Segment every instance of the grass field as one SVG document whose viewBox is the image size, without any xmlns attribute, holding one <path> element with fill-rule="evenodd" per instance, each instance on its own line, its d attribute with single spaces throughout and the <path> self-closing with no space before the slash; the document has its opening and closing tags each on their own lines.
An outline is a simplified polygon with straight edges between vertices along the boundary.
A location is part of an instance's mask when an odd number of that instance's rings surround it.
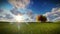
<svg viewBox="0 0 60 34">
<path fill-rule="evenodd" d="M 3 23 L 5 22 L 1 23 L 0 21 L 0 34 L 60 34 L 60 23 L 40 23 L 34 22 L 36 23 L 30 23 L 26 24 L 26 23 L 19 24 L 13 23 L 15 24 L 5 23 L 7 22 Z"/>
</svg>

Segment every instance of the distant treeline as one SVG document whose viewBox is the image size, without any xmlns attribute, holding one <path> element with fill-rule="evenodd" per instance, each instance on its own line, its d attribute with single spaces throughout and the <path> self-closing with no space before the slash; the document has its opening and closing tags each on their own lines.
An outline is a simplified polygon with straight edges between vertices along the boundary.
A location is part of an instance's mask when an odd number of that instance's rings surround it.
<svg viewBox="0 0 60 34">
<path fill-rule="evenodd" d="M 60 23 L 60 21 L 56 22 L 26 22 L 29 23 Z M 1 21 L 0 22 L 1 23 L 11 23 L 11 22 Z M 16 22 L 12 22 L 13 23 L 18 23 Z M 24 21 L 23 23 L 25 23 Z"/>
<path fill-rule="evenodd" d="M 0 21 L 0 23 L 9 23 L 11 22 Z"/>
</svg>

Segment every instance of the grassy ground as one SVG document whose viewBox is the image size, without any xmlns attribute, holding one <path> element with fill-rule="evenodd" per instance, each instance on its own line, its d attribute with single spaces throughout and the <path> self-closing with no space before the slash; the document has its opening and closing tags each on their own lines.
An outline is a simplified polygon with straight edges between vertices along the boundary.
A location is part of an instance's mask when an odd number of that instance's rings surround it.
<svg viewBox="0 0 60 34">
<path fill-rule="evenodd" d="M 4 22 L 6 23 L 2 22 L 4 23 L 0 23 L 0 34 L 60 34 L 60 24 L 58 23 L 30 23 L 26 24 L 26 23 L 19 24 L 13 23 L 15 24 L 11 24 L 7 22 L 8 23 Z"/>
</svg>

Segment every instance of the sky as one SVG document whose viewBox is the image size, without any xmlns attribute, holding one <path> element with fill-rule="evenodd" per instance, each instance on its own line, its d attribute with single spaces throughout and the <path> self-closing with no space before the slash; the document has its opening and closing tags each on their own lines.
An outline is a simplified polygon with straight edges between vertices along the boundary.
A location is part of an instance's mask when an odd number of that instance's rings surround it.
<svg viewBox="0 0 60 34">
<path fill-rule="evenodd" d="M 57 7 L 57 4 L 60 4 L 59 2 L 60 2 L 59 0 L 29 0 L 31 1 L 30 4 L 27 8 L 33 10 L 33 12 L 39 14 L 43 14 L 49 11 L 51 11 L 52 8 Z M 13 6 L 8 3 L 8 0 L 0 0 L 0 7 L 4 8 L 5 9 L 9 9 L 9 11 L 12 7 Z"/>
<path fill-rule="evenodd" d="M 57 4 L 60 4 L 59 1 L 60 0 L 31 0 L 33 3 L 29 8 L 33 10 L 35 13 L 39 14 L 43 14 L 47 12 L 51 11 L 52 8 L 57 7 Z"/>
<path fill-rule="evenodd" d="M 0 0 L 0 12 L 1 12 L 1 9 L 8 10 L 6 11 L 8 14 L 10 12 L 13 13 L 13 14 L 10 14 L 13 15 L 14 14 L 15 15 L 22 13 L 25 15 L 25 13 L 29 13 L 30 10 L 30 14 L 32 12 L 35 15 L 35 14 L 41 15 L 42 14 L 42 15 L 46 15 L 49 19 L 50 20 L 49 16 L 50 17 L 49 15 L 48 16 L 46 14 L 48 13 L 52 13 L 53 14 L 52 12 L 56 10 L 57 11 L 60 10 L 60 1 L 59 0 L 18 0 L 16 1 L 16 0 Z M 19 12 L 16 12 L 16 11 L 19 11 Z M 60 14 L 59 17 L 60 17 Z M 8 12 L 8 11 L 10 11 Z M 54 17 L 56 17 L 54 16 Z M 51 18 L 53 18 L 51 17 Z M 15 10 L 15 11 L 14 10 Z M 5 11 L 4 12 L 5 12 Z M 31 16 L 31 15 L 30 15 Z M 54 18 L 55 19 L 55 18 Z M 57 19 L 57 18 L 56 19 Z"/>
</svg>

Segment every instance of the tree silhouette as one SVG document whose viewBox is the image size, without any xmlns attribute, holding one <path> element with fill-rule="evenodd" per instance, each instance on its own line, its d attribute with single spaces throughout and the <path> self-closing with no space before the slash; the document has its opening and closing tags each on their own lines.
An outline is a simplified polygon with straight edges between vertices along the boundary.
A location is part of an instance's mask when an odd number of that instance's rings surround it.
<svg viewBox="0 0 60 34">
<path fill-rule="evenodd" d="M 36 19 L 38 20 L 36 21 L 46 22 L 47 20 L 47 18 L 46 17 L 42 15 L 38 15 Z"/>
</svg>

